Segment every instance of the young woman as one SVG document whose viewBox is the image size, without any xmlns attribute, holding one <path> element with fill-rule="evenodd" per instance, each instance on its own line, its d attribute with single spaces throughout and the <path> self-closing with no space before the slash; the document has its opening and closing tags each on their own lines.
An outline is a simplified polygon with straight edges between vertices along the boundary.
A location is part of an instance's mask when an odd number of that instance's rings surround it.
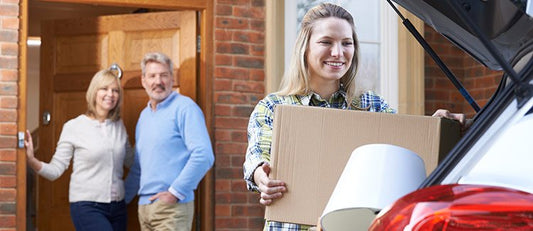
<svg viewBox="0 0 533 231">
<path fill-rule="evenodd" d="M 25 141 L 28 165 L 40 175 L 52 181 L 60 177 L 69 166 L 71 159 L 73 159 L 73 171 L 71 175 L 69 189 L 69 197 L 71 218 L 77 231 L 92 230 L 105 231 L 109 230 L 118 231 L 125 231 L 127 222 L 127 212 L 124 200 L 123 166 L 129 167 L 133 162 L 133 151 L 129 144 L 127 134 L 123 122 L 120 117 L 120 111 L 123 93 L 119 80 L 114 73 L 108 70 L 103 70 L 96 73 L 91 81 L 86 94 L 87 104 L 87 112 L 65 123 L 55 152 L 50 162 L 46 163 L 39 160 L 34 156 L 33 143 L 30 132 L 27 131 L 27 140 Z"/>
<path fill-rule="evenodd" d="M 249 141 L 244 166 L 244 177 L 249 190 L 260 192 L 260 203 L 268 206 L 274 201 L 282 197 L 287 190 L 285 183 L 282 179 L 272 179 L 268 177 L 270 170 L 269 162 L 272 137 L 272 127 L 274 107 L 278 104 L 290 104 L 360 110 L 378 112 L 395 113 L 394 109 L 390 108 L 383 98 L 369 90 L 359 89 L 355 79 L 358 65 L 358 58 L 359 46 L 353 19 L 349 12 L 339 6 L 327 3 L 323 3 L 309 10 L 303 18 L 301 28 L 297 38 L 295 48 L 287 74 L 283 77 L 280 91 L 267 96 L 258 103 L 251 115 L 248 127 L 248 133 Z M 266 221 L 265 230 L 306 230 L 310 227 L 304 225 Z"/>
</svg>

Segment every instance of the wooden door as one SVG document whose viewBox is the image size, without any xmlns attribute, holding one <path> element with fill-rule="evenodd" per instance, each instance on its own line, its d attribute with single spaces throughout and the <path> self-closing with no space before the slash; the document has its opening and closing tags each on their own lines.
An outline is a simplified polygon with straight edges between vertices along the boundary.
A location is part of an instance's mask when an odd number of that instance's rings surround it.
<svg viewBox="0 0 533 231">
<path fill-rule="evenodd" d="M 135 126 L 140 112 L 147 104 L 148 98 L 141 84 L 140 61 L 145 53 L 153 51 L 162 51 L 174 61 L 175 87 L 183 94 L 196 100 L 196 13 L 192 11 L 182 11 L 180 12 L 167 12 L 121 15 L 51 21 L 43 23 L 41 52 L 40 113 L 50 112 L 51 120 L 48 125 L 41 119 L 39 134 L 40 144 L 38 158 L 47 162 L 51 160 L 63 125 L 66 121 L 86 112 L 85 92 L 92 77 L 98 70 L 107 68 L 113 63 L 117 63 L 123 70 L 122 85 L 125 89 L 122 116 L 129 136 L 130 142 L 134 143 Z M 71 168 L 55 181 L 51 182 L 41 177 L 37 181 L 37 226 L 39 231 L 52 230 L 74 230 L 69 213 L 68 191 Z M 129 217 L 128 230 L 138 230 L 137 207 L 135 202 L 128 206 Z"/>
</svg>

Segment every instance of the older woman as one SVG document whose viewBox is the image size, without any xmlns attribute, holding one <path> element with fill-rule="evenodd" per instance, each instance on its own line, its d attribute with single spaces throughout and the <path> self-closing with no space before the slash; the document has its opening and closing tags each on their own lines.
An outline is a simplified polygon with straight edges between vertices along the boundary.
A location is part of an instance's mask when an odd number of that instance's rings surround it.
<svg viewBox="0 0 533 231">
<path fill-rule="evenodd" d="M 120 82 L 114 73 L 108 70 L 103 70 L 96 73 L 91 81 L 86 94 L 87 104 L 87 112 L 65 123 L 55 152 L 50 162 L 46 163 L 39 160 L 34 156 L 33 144 L 31 134 L 27 130 L 27 140 L 25 141 L 28 165 L 40 175 L 52 181 L 60 177 L 69 166 L 71 159 L 73 159 L 73 170 L 70 180 L 69 191 L 70 213 L 76 230 L 125 231 L 127 222 L 127 212 L 124 200 L 123 166 L 130 166 L 133 161 L 133 152 L 130 146 L 125 128 L 120 116 L 120 111 L 123 94 Z"/>
</svg>

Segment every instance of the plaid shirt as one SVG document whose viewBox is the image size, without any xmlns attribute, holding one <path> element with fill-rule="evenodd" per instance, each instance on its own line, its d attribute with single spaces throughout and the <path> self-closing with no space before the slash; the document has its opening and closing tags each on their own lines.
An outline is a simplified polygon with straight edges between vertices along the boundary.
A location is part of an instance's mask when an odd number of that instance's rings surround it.
<svg viewBox="0 0 533 231">
<path fill-rule="evenodd" d="M 288 104 L 314 106 L 322 107 L 380 112 L 395 113 L 394 109 L 390 108 L 383 98 L 371 91 L 366 92 L 359 97 L 354 99 L 348 104 L 346 97 L 346 93 L 341 89 L 332 95 L 329 100 L 322 99 L 318 94 L 314 93 L 307 95 L 294 95 L 284 96 L 273 94 L 267 95 L 263 100 L 259 101 L 251 115 L 248 126 L 248 146 L 245 161 L 243 165 L 244 177 L 249 190 L 259 192 L 258 187 L 253 180 L 253 174 L 256 168 L 264 163 L 270 161 L 270 152 L 272 139 L 272 135 L 274 112 L 274 107 L 279 104 Z M 274 231 L 277 230 L 306 230 L 311 226 L 271 221 L 267 221 L 264 230 Z"/>
</svg>

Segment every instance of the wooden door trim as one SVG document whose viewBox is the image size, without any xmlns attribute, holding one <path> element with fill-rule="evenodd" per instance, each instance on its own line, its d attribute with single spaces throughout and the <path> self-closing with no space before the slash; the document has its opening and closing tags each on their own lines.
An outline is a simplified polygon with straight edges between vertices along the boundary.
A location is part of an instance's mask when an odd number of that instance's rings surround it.
<svg viewBox="0 0 533 231">
<path fill-rule="evenodd" d="M 50 2 L 73 3 L 92 4 L 101 5 L 117 6 L 130 7 L 139 7 L 155 9 L 181 9 L 198 10 L 202 10 L 207 9 L 210 4 L 212 0 L 154 0 L 147 1 L 145 0 L 39 0 L 45 2 Z"/>
<path fill-rule="evenodd" d="M 214 0 L 153 0 L 149 1 L 141 0 L 41 0 L 51 2 L 78 3 L 96 4 L 129 7 L 136 7 L 170 9 L 182 10 L 187 9 L 197 10 L 200 14 L 199 30 L 201 38 L 201 51 L 199 55 L 197 94 L 197 103 L 205 113 L 207 128 L 214 144 L 214 139 L 212 85 L 213 85 L 211 76 L 213 72 L 213 43 L 208 41 L 213 41 L 213 30 Z M 19 83 L 20 89 L 17 127 L 19 131 L 26 131 L 26 111 L 25 107 L 26 103 L 27 59 L 27 47 L 26 43 L 28 28 L 28 0 L 22 0 L 20 10 L 21 22 L 19 48 L 20 46 L 19 64 Z M 201 213 L 202 221 L 200 225 L 200 230 L 214 230 L 214 185 L 215 181 L 214 176 L 214 171 L 212 168 L 206 175 L 202 182 L 202 189 L 199 193 L 200 205 L 202 209 Z M 27 193 L 25 184 L 26 180 L 26 161 L 24 149 L 17 149 L 17 155 L 24 157 L 17 160 L 17 199 L 16 226 L 18 230 L 26 230 L 26 197 Z"/>
<path fill-rule="evenodd" d="M 27 112 L 26 107 L 27 103 L 27 46 L 26 42 L 28 37 L 28 0 L 22 0 L 19 12 L 21 19 L 19 32 L 20 34 L 19 47 L 20 51 L 19 58 L 19 94 L 18 99 L 19 105 L 17 111 L 17 131 L 21 131 L 25 132 L 27 128 L 26 120 L 27 116 Z M 26 230 L 26 216 L 27 212 L 26 207 L 27 202 L 26 197 L 27 193 L 26 180 L 27 175 L 26 153 L 24 148 L 17 148 L 16 155 L 23 158 L 17 158 L 16 165 L 16 212 L 16 230 Z"/>
</svg>

